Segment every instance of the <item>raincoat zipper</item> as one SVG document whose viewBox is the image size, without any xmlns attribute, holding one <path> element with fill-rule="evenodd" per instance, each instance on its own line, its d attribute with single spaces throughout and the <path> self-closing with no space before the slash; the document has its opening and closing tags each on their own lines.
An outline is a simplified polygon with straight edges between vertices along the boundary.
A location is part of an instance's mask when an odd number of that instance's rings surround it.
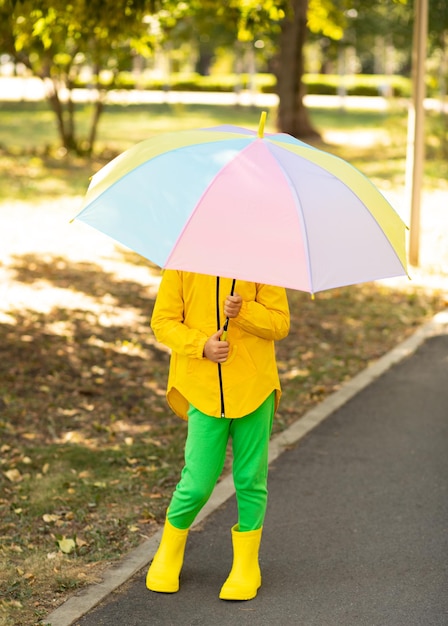
<svg viewBox="0 0 448 626">
<path fill-rule="evenodd" d="M 222 364 L 218 363 L 218 375 L 220 395 L 221 417 L 224 418 L 225 416 L 225 408 L 223 387 L 222 376 L 222 370 L 221 365 Z M 220 279 L 218 275 L 216 283 L 216 302 L 217 324 L 217 330 L 221 329 L 220 328 L 220 299 L 219 295 L 220 287 Z"/>
</svg>

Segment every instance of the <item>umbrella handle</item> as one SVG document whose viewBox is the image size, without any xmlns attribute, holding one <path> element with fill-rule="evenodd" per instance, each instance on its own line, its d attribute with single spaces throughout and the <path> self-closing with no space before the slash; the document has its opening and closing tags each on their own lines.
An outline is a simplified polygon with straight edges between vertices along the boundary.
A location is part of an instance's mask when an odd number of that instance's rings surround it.
<svg viewBox="0 0 448 626">
<path fill-rule="evenodd" d="M 229 318 L 227 317 L 224 324 L 223 328 L 223 332 L 221 336 L 221 341 L 226 341 L 229 322 Z M 231 289 L 230 295 L 233 295 L 235 286 L 236 279 L 233 279 Z"/>
</svg>

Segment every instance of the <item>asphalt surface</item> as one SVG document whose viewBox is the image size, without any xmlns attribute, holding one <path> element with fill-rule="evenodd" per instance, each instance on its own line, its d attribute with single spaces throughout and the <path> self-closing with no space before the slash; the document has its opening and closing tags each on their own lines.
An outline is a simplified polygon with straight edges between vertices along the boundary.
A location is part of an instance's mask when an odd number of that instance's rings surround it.
<svg viewBox="0 0 448 626">
<path fill-rule="evenodd" d="M 282 453 L 271 465 L 269 485 L 270 495 L 260 554 L 263 584 L 256 598 L 248 602 L 223 602 L 217 597 L 231 565 L 230 527 L 237 521 L 234 496 L 204 520 L 189 536 L 179 592 L 173 595 L 153 593 L 145 589 L 145 567 L 101 604 L 73 623 L 79 626 L 211 625 L 230 626 L 286 624 L 305 626 L 448 626 L 448 333 L 427 338 L 413 354 L 397 363 L 351 398 L 291 448 Z"/>
</svg>

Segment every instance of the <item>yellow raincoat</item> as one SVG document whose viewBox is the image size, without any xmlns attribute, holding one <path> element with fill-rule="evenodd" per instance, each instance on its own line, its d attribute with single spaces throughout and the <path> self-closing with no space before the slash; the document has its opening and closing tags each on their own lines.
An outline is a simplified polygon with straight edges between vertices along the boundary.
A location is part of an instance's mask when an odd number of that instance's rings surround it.
<svg viewBox="0 0 448 626">
<path fill-rule="evenodd" d="M 172 349 L 167 391 L 167 400 L 173 411 L 186 420 L 189 403 L 209 416 L 232 418 L 242 417 L 257 409 L 272 391 L 276 392 L 275 409 L 279 403 L 281 392 L 275 356 L 274 341 L 287 337 L 290 321 L 286 291 L 282 288 L 237 280 L 235 290 L 244 300 L 238 317 L 230 320 L 227 339 L 230 345 L 230 352 L 227 361 L 218 365 L 203 356 L 204 346 L 208 338 L 224 325 L 223 303 L 231 290 L 231 280 L 176 270 L 164 270 L 151 321 L 151 326 L 157 340 Z"/>
</svg>

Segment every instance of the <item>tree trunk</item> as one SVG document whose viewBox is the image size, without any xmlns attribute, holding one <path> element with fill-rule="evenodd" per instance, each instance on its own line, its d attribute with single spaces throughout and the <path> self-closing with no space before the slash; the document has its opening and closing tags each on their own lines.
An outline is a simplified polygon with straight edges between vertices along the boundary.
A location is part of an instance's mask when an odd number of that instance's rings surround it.
<svg viewBox="0 0 448 626">
<path fill-rule="evenodd" d="M 64 111 L 64 105 L 59 96 L 58 84 L 56 80 L 50 78 L 44 75 L 40 75 L 46 86 L 47 99 L 56 117 L 58 132 L 62 145 L 68 152 L 73 151 L 77 151 L 78 147 L 74 135 L 74 128 L 73 111 Z M 71 95 L 69 101 L 69 110 L 70 106 Z"/>
<path fill-rule="evenodd" d="M 75 126 L 75 108 L 73 100 L 73 85 L 67 81 L 67 86 L 68 97 L 66 105 L 67 118 L 66 131 L 67 136 L 74 149 L 78 148 L 76 139 Z"/>
<path fill-rule="evenodd" d="M 204 76 L 208 76 L 210 73 L 210 68 L 215 54 L 214 50 L 211 45 L 207 42 L 201 42 L 200 40 L 199 45 L 198 53 L 198 58 L 196 62 L 195 70 L 199 75 Z"/>
<path fill-rule="evenodd" d="M 51 79 L 47 78 L 43 78 L 46 86 L 47 99 L 56 117 L 57 127 L 62 146 L 68 150 L 67 141 L 67 134 L 66 132 L 63 105 L 59 97 L 57 87 Z"/>
<path fill-rule="evenodd" d="M 302 80 L 304 72 L 304 58 L 303 51 L 307 30 L 307 18 L 308 0 L 291 0 L 291 12 L 283 22 L 282 27 L 280 43 L 279 66 L 277 70 L 277 79 L 279 102 L 277 123 L 279 130 L 298 138 L 318 137 L 319 135 L 310 122 L 307 110 L 303 102 L 305 90 Z"/>
<path fill-rule="evenodd" d="M 96 140 L 98 125 L 100 117 L 104 107 L 104 96 L 103 98 L 99 92 L 98 99 L 95 104 L 94 109 L 90 130 L 88 141 L 88 154 L 90 155 L 93 153 Z"/>
</svg>

